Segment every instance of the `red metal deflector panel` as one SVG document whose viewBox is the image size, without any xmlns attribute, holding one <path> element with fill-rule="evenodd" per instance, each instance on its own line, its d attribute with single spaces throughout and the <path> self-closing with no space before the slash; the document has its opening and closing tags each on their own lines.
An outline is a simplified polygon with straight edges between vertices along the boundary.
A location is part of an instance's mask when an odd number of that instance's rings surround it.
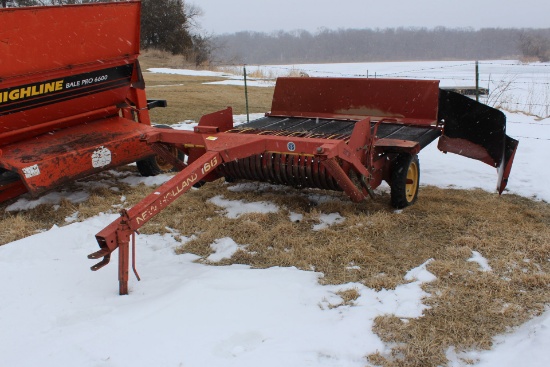
<svg viewBox="0 0 550 367">
<path fill-rule="evenodd" d="M 439 91 L 439 81 L 434 81 L 394 79 L 336 78 L 278 78 L 273 96 L 272 109 L 270 115 L 279 116 L 361 119 L 368 116 L 374 121 L 384 118 L 415 125 L 432 125 L 436 123 L 437 118 Z"/>
</svg>

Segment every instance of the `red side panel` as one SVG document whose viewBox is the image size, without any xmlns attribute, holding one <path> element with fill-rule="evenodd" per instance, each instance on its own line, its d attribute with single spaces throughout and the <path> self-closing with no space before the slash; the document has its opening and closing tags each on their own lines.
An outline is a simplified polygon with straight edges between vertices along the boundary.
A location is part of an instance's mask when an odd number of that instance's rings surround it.
<svg viewBox="0 0 550 367">
<path fill-rule="evenodd" d="M 439 92 L 438 81 L 387 79 L 341 78 L 278 78 L 273 99 L 271 115 L 278 116 L 295 116 L 329 118 L 339 118 L 362 119 L 367 116 L 377 119 L 387 118 L 400 122 L 418 125 L 431 125 L 436 123 L 437 119 Z"/>
<path fill-rule="evenodd" d="M 9 8 L 0 10 L 0 79 L 64 68 L 68 69 L 72 66 L 128 57 L 136 57 L 139 52 L 139 39 L 140 7 L 138 1 L 96 4 L 73 6 L 51 7 Z"/>
</svg>

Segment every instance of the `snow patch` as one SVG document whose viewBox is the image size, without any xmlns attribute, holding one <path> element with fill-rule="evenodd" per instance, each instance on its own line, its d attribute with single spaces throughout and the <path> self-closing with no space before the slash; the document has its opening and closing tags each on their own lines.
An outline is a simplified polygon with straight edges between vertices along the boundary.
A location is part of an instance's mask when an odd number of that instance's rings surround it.
<svg viewBox="0 0 550 367">
<path fill-rule="evenodd" d="M 312 226 L 314 231 L 318 231 L 324 229 L 325 229 L 332 225 L 337 224 L 344 222 L 345 219 L 338 213 L 332 213 L 328 214 L 320 214 L 319 219 L 320 223 Z"/>
<path fill-rule="evenodd" d="M 436 280 L 437 278 L 431 273 L 426 269 L 427 265 L 433 261 L 433 259 L 429 259 L 419 266 L 407 272 L 404 278 L 405 280 L 414 281 L 416 280 L 422 282 L 431 282 Z"/>
<path fill-rule="evenodd" d="M 303 220 L 303 214 L 291 212 L 289 214 L 289 220 L 294 223 L 295 223 L 299 222 Z"/>
<path fill-rule="evenodd" d="M 247 79 L 247 83 L 246 83 L 248 87 L 275 87 L 275 80 L 259 80 Z M 202 84 L 209 85 L 225 85 L 240 86 L 244 86 L 244 78 L 242 79 L 231 79 L 223 81 L 211 82 L 207 82 Z"/>
<path fill-rule="evenodd" d="M 167 174 L 160 174 L 156 176 L 141 177 L 143 176 L 131 176 L 120 179 L 119 181 L 129 185 L 133 187 L 143 184 L 147 186 L 157 186 L 161 185 L 173 177 L 173 175 Z"/>
<path fill-rule="evenodd" d="M 260 213 L 265 214 L 270 213 L 274 213 L 278 212 L 279 208 L 275 204 L 267 202 L 256 202 L 246 203 L 241 200 L 228 200 L 223 198 L 225 197 L 219 195 L 207 200 L 217 206 L 224 208 L 226 212 L 226 217 L 233 219 L 237 218 L 244 214 L 251 213 Z"/>
<path fill-rule="evenodd" d="M 178 75 L 193 76 L 199 76 L 222 77 L 236 77 L 232 74 L 230 74 L 223 72 L 217 72 L 205 70 L 195 70 L 183 69 L 161 68 L 149 68 L 148 70 L 153 73 L 170 74 Z"/>
<path fill-rule="evenodd" d="M 472 251 L 472 257 L 467 260 L 469 262 L 474 262 L 478 264 L 480 266 L 481 270 L 487 272 L 492 271 L 492 269 L 489 264 L 487 259 L 483 257 L 480 253 L 476 251 Z"/>
<path fill-rule="evenodd" d="M 78 220 L 79 213 L 78 211 L 72 214 L 72 215 L 65 218 L 65 222 L 70 223 L 74 222 Z"/>
<path fill-rule="evenodd" d="M 531 320 L 517 328 L 514 332 L 498 336 L 494 340 L 494 346 L 493 350 L 480 352 L 478 356 L 480 361 L 475 367 L 525 366 L 530 366 L 537 367 L 550 366 L 550 354 L 548 351 L 548 341 L 550 341 L 550 309 L 547 308 L 546 312 L 540 316 Z"/>
<path fill-rule="evenodd" d="M 5 211 L 22 211 L 32 209 L 40 205 L 44 204 L 55 205 L 59 205 L 63 199 L 64 199 L 76 204 L 86 201 L 89 197 L 89 193 L 80 191 L 78 192 L 51 192 L 40 197 L 36 199 L 29 199 L 25 197 L 21 197 L 14 203 L 6 207 Z"/>
<path fill-rule="evenodd" d="M 221 260 L 230 258 L 235 253 L 240 249 L 244 249 L 247 247 L 243 245 L 238 245 L 234 240 L 228 237 L 215 240 L 210 246 L 214 251 L 214 253 L 208 256 L 206 260 L 213 262 L 217 262 Z"/>
</svg>

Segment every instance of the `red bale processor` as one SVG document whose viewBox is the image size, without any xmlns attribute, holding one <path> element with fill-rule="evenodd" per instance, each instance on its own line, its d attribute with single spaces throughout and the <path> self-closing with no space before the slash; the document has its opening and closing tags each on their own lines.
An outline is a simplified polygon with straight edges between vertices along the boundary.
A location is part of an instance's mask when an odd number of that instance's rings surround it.
<svg viewBox="0 0 550 367">
<path fill-rule="evenodd" d="M 119 248 L 119 294 L 127 294 L 130 262 L 130 241 L 135 255 L 135 235 L 138 229 L 191 188 L 205 181 L 245 179 L 292 186 L 344 191 L 354 203 L 364 201 L 385 180 L 391 187 L 391 206 L 401 209 L 414 203 L 418 196 L 420 168 L 417 153 L 438 138 L 438 149 L 479 160 L 496 168 L 498 173 L 497 190 L 501 194 L 506 185 L 518 142 L 505 134 L 506 120 L 503 113 L 452 91 L 439 89 L 439 81 L 392 79 L 328 78 L 278 78 L 271 108 L 265 117 L 234 127 L 231 108 L 203 116 L 193 132 L 149 127 L 148 105 L 137 59 L 139 40 L 139 1 L 84 6 L 0 10 L 0 99 L 0 166 L 20 179 L 4 191 L 4 199 L 26 191 L 38 193 L 65 181 L 156 154 L 160 159 L 181 171 L 132 208 L 121 212 L 120 217 L 96 235 L 100 250 L 87 257 L 102 260 L 91 268 L 97 270 L 109 263 L 112 253 Z M 19 31 L 21 25 L 27 27 L 25 32 Z M 136 275 L 133 255 L 132 266 Z"/>
<path fill-rule="evenodd" d="M 135 254 L 135 234 L 137 230 L 193 186 L 203 181 L 211 181 L 223 177 L 230 180 L 242 179 L 268 182 L 301 188 L 305 187 L 344 191 L 354 203 L 364 200 L 385 180 L 391 186 L 391 204 L 398 209 L 414 203 L 418 195 L 420 167 L 417 155 L 420 150 L 439 137 L 438 146 L 440 150 L 459 154 L 482 161 L 496 168 L 499 176 L 497 189 L 500 194 L 505 188 L 518 142 L 505 134 L 505 117 L 501 112 L 456 93 L 439 89 L 437 81 L 334 78 L 279 78 L 276 83 L 271 111 L 262 118 L 234 127 L 231 108 L 203 116 L 194 131 L 158 131 L 145 134 L 141 139 L 157 153 L 182 170 L 131 209 L 122 211 L 121 217 L 96 235 L 100 250 L 88 256 L 92 259 L 104 258 L 91 270 L 97 270 L 107 264 L 113 251 L 119 249 L 119 294 L 128 294 L 129 253 L 130 239 Z M 170 154 L 171 147 L 175 147 L 187 157 L 184 163 Z"/>
<path fill-rule="evenodd" d="M 54 7 L 7 8 L 0 11 L 0 202 L 27 192 L 35 196 L 66 182 L 108 169 L 140 160 L 145 174 L 153 174 L 149 168 L 154 157 L 151 148 L 140 142 L 140 136 L 151 129 L 148 108 L 163 106 L 163 101 L 146 101 L 144 85 L 138 61 L 139 45 L 140 2 L 120 3 Z"/>
</svg>

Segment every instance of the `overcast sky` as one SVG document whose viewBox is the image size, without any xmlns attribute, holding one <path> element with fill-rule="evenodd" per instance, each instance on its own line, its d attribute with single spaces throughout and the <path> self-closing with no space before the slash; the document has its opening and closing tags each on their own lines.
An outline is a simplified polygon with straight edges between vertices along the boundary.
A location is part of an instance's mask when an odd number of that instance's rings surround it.
<svg viewBox="0 0 550 367">
<path fill-rule="evenodd" d="M 550 0 L 369 0 L 195 0 L 188 0 L 204 10 L 204 15 L 198 20 L 204 30 L 215 34 L 230 33 L 246 30 L 269 32 L 277 30 L 290 30 L 303 29 L 314 32 L 323 27 L 331 29 L 346 28 L 383 28 L 404 26 L 429 27 L 443 26 L 452 28 L 461 27 L 472 27 L 476 29 L 488 27 L 539 28 L 550 28 Z"/>
</svg>

